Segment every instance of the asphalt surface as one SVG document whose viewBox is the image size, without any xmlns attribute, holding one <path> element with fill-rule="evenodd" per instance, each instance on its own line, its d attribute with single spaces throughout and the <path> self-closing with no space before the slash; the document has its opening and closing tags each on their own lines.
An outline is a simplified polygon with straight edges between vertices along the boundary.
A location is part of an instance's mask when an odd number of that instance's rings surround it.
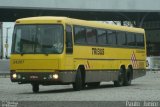
<svg viewBox="0 0 160 107">
<path fill-rule="evenodd" d="M 8 59 L 6 60 L 5 58 L 4 60 L 0 60 L 0 75 L 3 74 L 9 73 L 9 60 Z"/>
<path fill-rule="evenodd" d="M 72 86 L 70 85 L 60 85 L 44 86 L 40 86 L 40 92 L 36 94 L 32 92 L 32 88 L 30 84 L 19 85 L 16 83 L 12 83 L 9 78 L 4 78 L 0 77 L 0 107 L 136 107 L 146 107 L 146 105 L 144 104 L 151 104 L 147 107 L 160 107 L 160 71 L 149 71 L 146 76 L 137 79 L 133 81 L 131 86 L 118 87 L 114 87 L 112 82 L 106 82 L 102 83 L 100 87 L 96 88 L 87 88 L 83 90 L 79 91 L 73 91 Z"/>
<path fill-rule="evenodd" d="M 73 91 L 72 86 L 70 85 L 60 85 L 44 86 L 40 86 L 40 92 L 36 94 L 32 93 L 32 88 L 30 84 L 19 85 L 16 83 L 12 83 L 9 78 L 0 78 L 0 100 L 3 101 L 129 101 L 127 100 L 134 101 L 160 101 L 160 70 L 159 72 L 155 72 L 151 71 L 153 72 L 148 72 L 146 76 L 137 79 L 133 81 L 131 86 L 118 87 L 114 87 L 112 82 L 101 83 L 103 84 L 100 87 L 96 88 L 87 88 L 83 90 L 79 91 Z"/>
</svg>

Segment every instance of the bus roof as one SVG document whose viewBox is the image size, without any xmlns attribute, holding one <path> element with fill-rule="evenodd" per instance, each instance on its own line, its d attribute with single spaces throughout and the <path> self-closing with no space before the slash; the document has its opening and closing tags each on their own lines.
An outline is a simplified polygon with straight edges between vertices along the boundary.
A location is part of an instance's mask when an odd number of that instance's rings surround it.
<svg viewBox="0 0 160 107">
<path fill-rule="evenodd" d="M 39 17 L 33 17 L 23 18 L 16 20 L 16 24 L 38 24 L 53 23 L 57 22 L 58 23 L 65 23 L 75 25 L 85 26 L 92 27 L 108 29 L 115 30 L 124 31 L 135 32 L 140 33 L 144 33 L 144 29 L 140 28 L 129 27 L 125 26 L 115 25 L 104 23 L 96 21 L 92 21 L 77 19 L 65 17 L 51 16 L 43 16 Z"/>
</svg>

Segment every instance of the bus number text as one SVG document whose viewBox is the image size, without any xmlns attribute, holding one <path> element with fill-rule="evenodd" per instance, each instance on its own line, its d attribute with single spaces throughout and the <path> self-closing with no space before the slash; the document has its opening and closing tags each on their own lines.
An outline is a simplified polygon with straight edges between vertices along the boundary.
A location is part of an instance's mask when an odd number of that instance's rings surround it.
<svg viewBox="0 0 160 107">
<path fill-rule="evenodd" d="M 102 48 L 92 48 L 92 55 L 104 55 L 104 49 Z"/>
</svg>

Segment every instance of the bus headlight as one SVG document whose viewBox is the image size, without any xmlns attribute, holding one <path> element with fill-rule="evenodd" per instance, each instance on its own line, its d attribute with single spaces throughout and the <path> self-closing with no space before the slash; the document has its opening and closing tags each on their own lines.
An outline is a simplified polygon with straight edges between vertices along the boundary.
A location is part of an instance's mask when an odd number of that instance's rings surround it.
<svg viewBox="0 0 160 107">
<path fill-rule="evenodd" d="M 53 79 L 58 79 L 58 74 L 53 74 Z"/>
<path fill-rule="evenodd" d="M 12 75 L 13 79 L 16 79 L 17 78 L 17 74 L 15 73 Z"/>
</svg>

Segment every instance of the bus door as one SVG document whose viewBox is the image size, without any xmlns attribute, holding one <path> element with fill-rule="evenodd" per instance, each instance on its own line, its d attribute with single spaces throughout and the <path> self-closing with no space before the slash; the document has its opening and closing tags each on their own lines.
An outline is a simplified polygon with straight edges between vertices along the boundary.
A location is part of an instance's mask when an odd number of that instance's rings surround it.
<svg viewBox="0 0 160 107">
<path fill-rule="evenodd" d="M 66 60 L 65 65 L 66 63 L 66 68 L 71 69 L 73 69 L 73 41 L 72 36 L 73 32 L 72 34 L 73 29 L 72 31 L 72 26 L 70 25 L 66 25 Z"/>
</svg>

